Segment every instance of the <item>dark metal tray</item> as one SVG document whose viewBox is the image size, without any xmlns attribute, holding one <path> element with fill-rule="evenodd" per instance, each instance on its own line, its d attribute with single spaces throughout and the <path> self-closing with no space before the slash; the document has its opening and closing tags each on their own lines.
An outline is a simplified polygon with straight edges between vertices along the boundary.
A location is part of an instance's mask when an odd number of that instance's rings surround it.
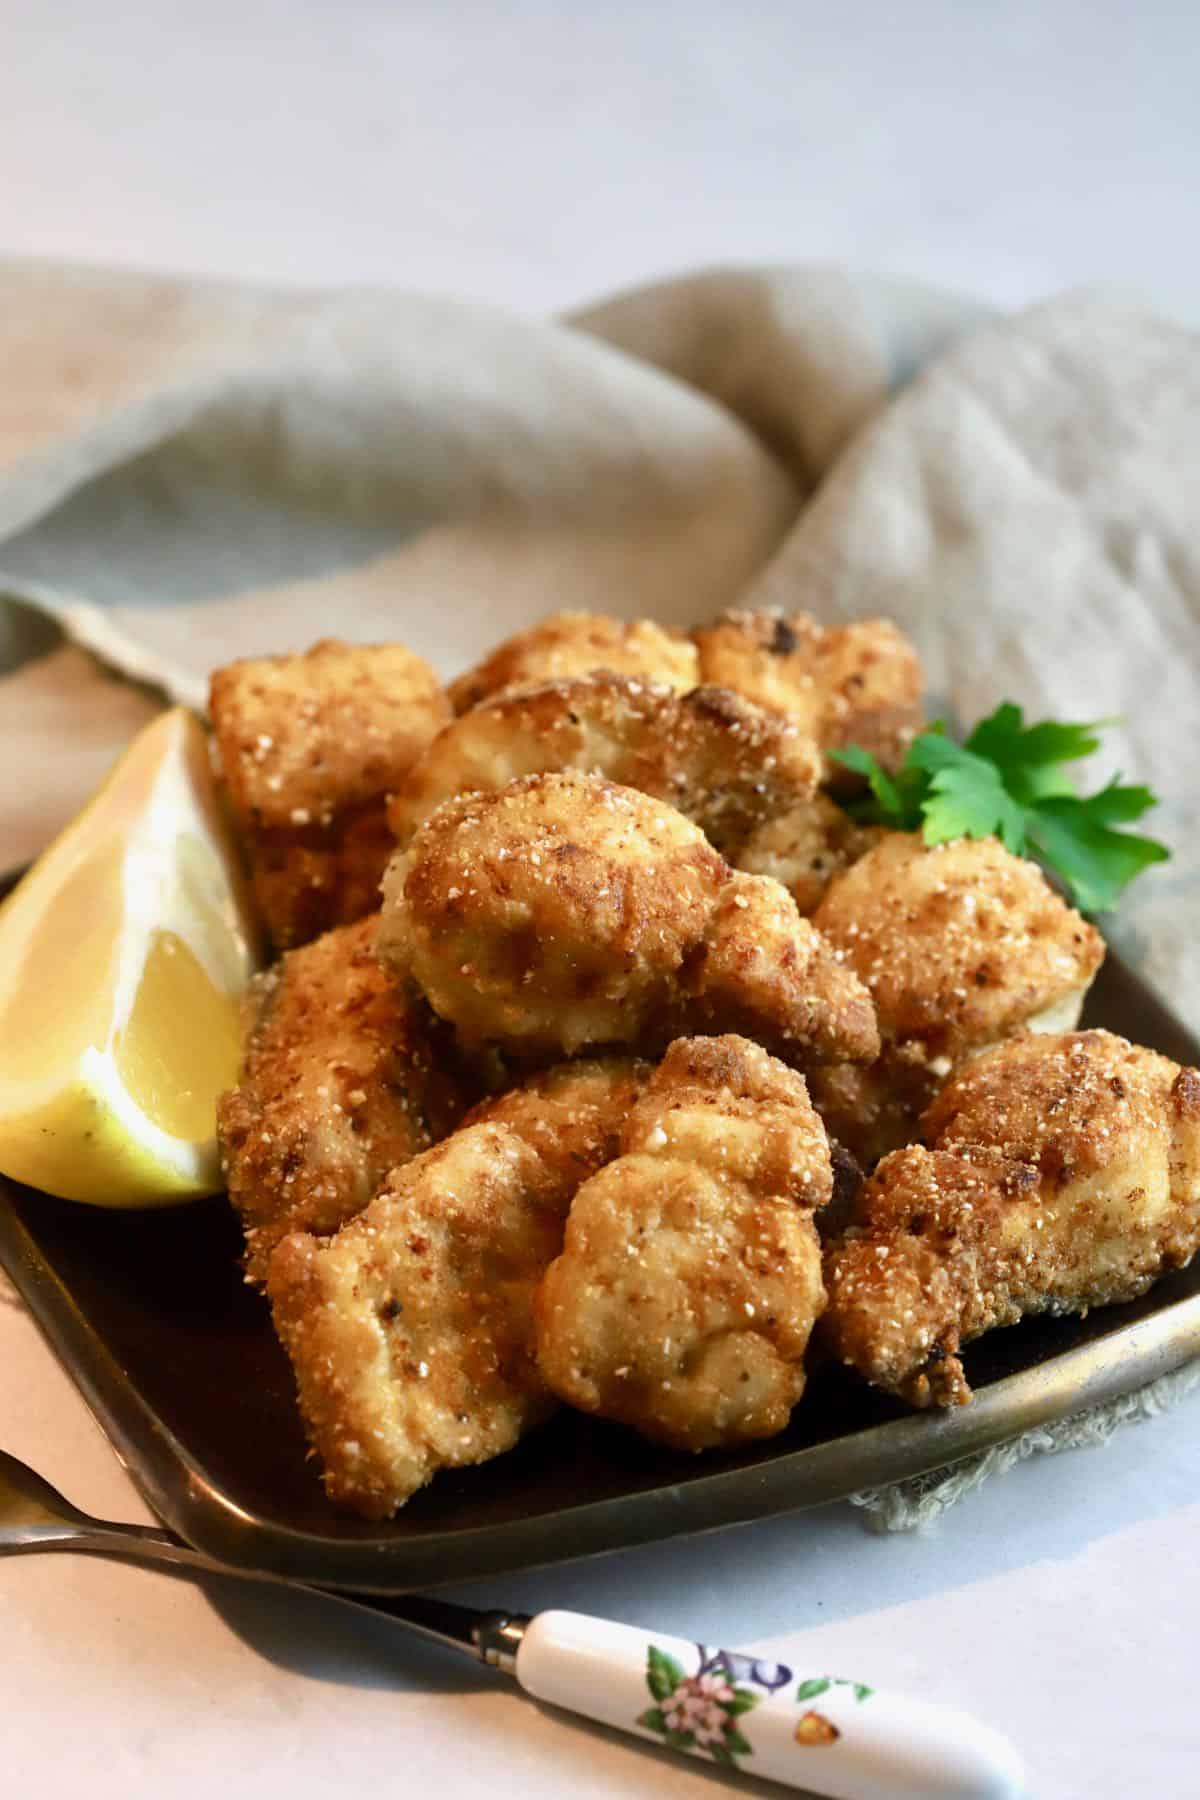
<svg viewBox="0 0 1200 1800">
<path fill-rule="evenodd" d="M 833 1367 L 817 1372 L 785 1435 L 734 1455 L 694 1457 L 657 1450 L 622 1430 L 564 1411 L 507 1455 L 478 1469 L 441 1474 L 388 1525 L 368 1524 L 327 1503 L 304 1444 L 285 1358 L 272 1333 L 264 1303 L 240 1278 L 238 1228 L 222 1200 L 151 1214 L 106 1212 L 55 1200 L 0 1179 L 0 1259 L 154 1511 L 196 1547 L 230 1563 L 344 1588 L 391 1593 L 580 1556 L 802 1508 L 944 1465 L 1028 1428 L 1134 1389 L 1200 1354 L 1200 1259 L 1132 1305 L 1096 1311 L 1086 1319 L 1030 1320 L 971 1345 L 964 1356 L 976 1401 L 946 1414 L 914 1415 Z M 1129 969 L 1110 955 L 1092 994 L 1086 1017 L 1190 1064 L 1200 1063 L 1200 1046 Z"/>
</svg>

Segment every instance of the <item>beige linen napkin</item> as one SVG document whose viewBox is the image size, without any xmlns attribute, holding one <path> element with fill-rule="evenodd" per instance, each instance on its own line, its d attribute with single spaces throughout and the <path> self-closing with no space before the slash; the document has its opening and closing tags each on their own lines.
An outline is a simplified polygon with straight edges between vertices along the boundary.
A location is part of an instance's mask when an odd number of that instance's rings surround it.
<svg viewBox="0 0 1200 1800">
<path fill-rule="evenodd" d="M 237 654 L 300 646 L 323 634 L 404 638 L 449 673 L 541 610 L 577 606 L 690 621 L 736 599 L 783 540 L 825 458 L 909 370 L 914 352 L 978 318 L 981 309 L 904 284 L 860 282 L 834 272 L 712 275 L 601 305 L 578 330 L 445 300 L 382 293 L 297 294 L 105 271 L 0 262 L 0 586 L 0 668 L 22 669 L 0 685 L 0 721 L 20 719 L 26 777 L 21 793 L 0 792 L 0 859 L 31 855 L 85 795 L 95 769 L 65 753 L 45 670 L 30 670 L 48 643 L 45 612 L 116 667 L 154 680 L 170 695 L 198 702 L 210 667 Z M 126 733 L 128 710 L 107 687 L 89 692 L 82 665 L 62 663 L 49 685 L 67 691 L 81 734 L 114 748 Z"/>
<path fill-rule="evenodd" d="M 1176 861 L 1139 882 L 1113 929 L 1185 1015 L 1200 1018 L 1200 962 L 1191 940 L 1198 806 L 1190 766 L 1200 654 L 1200 343 L 1195 334 L 1098 295 L 1069 296 L 1010 319 L 917 286 L 822 269 L 714 270 L 607 300 L 562 323 L 537 322 L 453 301 L 379 292 L 304 293 L 0 261 L 0 670 L 0 745 L 10 777 L 0 788 L 0 865 L 29 857 L 80 803 L 106 760 L 165 694 L 199 703 L 209 667 L 239 654 L 301 646 L 324 634 L 407 640 L 449 674 L 539 611 L 576 606 L 690 622 L 734 601 L 810 609 L 828 619 L 887 611 L 919 641 L 936 696 L 968 721 L 1006 695 L 1034 714 L 1120 718 L 1112 755 L 1127 775 L 1156 785 Z"/>
</svg>

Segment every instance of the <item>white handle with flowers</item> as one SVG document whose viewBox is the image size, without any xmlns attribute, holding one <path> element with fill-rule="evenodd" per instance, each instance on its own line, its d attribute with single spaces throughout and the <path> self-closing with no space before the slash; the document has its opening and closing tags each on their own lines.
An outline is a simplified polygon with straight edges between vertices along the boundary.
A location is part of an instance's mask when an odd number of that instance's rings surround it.
<svg viewBox="0 0 1200 1800">
<path fill-rule="evenodd" d="M 787 1666 L 566 1611 L 546 1611 L 525 1623 L 515 1657 L 516 1678 L 532 1696 L 711 1762 L 840 1800 L 1006 1800 L 1026 1792 L 1020 1759 L 1006 1740 L 959 1711 L 882 1692 L 860 1681 Z"/>
</svg>

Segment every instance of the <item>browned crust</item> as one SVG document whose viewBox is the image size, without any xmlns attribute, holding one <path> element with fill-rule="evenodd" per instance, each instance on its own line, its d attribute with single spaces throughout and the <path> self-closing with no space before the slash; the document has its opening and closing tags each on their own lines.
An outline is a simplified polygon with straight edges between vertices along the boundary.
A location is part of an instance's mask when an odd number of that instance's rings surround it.
<svg viewBox="0 0 1200 1800">
<path fill-rule="evenodd" d="M 1200 1076 L 1105 1031 L 1018 1037 L 975 1059 L 948 1084 L 922 1120 L 931 1148 L 912 1146 L 885 1156 L 857 1201 L 854 1225 L 826 1256 L 829 1308 L 821 1330 L 830 1349 L 873 1383 L 898 1393 L 915 1406 L 959 1404 L 972 1397 L 957 1353 L 962 1343 L 1032 1312 L 1077 1312 L 1138 1297 L 1164 1270 L 1187 1263 L 1200 1243 L 1200 1115 L 1193 1098 Z"/>
<path fill-rule="evenodd" d="M 744 839 L 731 859 L 744 872 L 770 876 L 788 889 L 802 915 L 812 916 L 833 879 L 880 841 L 879 828 L 859 825 L 824 793 L 818 793 L 787 811 L 767 819 Z"/>
<path fill-rule="evenodd" d="M 651 1439 L 690 1450 L 737 1445 L 782 1431 L 804 1387 L 804 1349 L 824 1300 L 813 1210 L 829 1201 L 833 1180 L 826 1136 L 807 1099 L 803 1080 L 753 1043 L 729 1036 L 673 1043 L 626 1123 L 618 1156 L 579 1190 L 572 1206 L 562 1255 L 549 1267 L 536 1299 L 538 1365 L 554 1391 L 580 1409 L 624 1422 Z"/>
<path fill-rule="evenodd" d="M 326 1236 L 366 1206 L 386 1174 L 450 1131 L 475 1094 L 447 1033 L 418 996 L 409 992 L 381 967 L 373 952 L 374 917 L 329 933 L 280 960 L 252 989 L 243 1065 L 238 1084 L 218 1102 L 218 1133 L 229 1196 L 247 1234 L 247 1273 L 261 1282 L 274 1246 L 288 1232 L 300 1229 Z"/>
<path fill-rule="evenodd" d="M 450 714 L 438 677 L 422 659 L 400 645 L 357 646 L 326 639 L 303 654 L 242 660 L 215 671 L 210 683 L 210 707 L 218 765 L 228 801 L 247 848 L 256 899 L 273 942 L 280 948 L 296 946 L 335 924 L 348 923 L 377 907 L 379 883 L 392 841 L 386 821 L 386 801 Z"/>
<path fill-rule="evenodd" d="M 734 609 L 692 633 L 699 652 L 701 680 L 728 687 L 792 719 L 815 738 L 825 754 L 854 743 L 870 751 L 886 769 L 897 769 L 922 722 L 922 671 L 915 648 L 890 620 L 872 619 L 825 628 L 809 615 Z M 825 780 L 836 791 L 851 791 L 862 783 L 849 770 L 826 760 Z"/>
<path fill-rule="evenodd" d="M 293 1364 L 303 1416 L 331 1497 L 372 1518 L 387 1517 L 440 1468 L 463 1466 L 498 1455 L 552 1410 L 553 1400 L 534 1363 L 533 1289 L 561 1245 L 566 1211 L 577 1187 L 606 1159 L 649 1071 L 629 1058 L 563 1065 L 482 1106 L 444 1142 L 392 1173 L 368 1209 L 325 1244 L 302 1232 L 283 1239 L 270 1263 L 269 1290 L 277 1329 Z"/>
<path fill-rule="evenodd" d="M 551 614 L 501 643 L 477 666 L 456 679 L 447 690 L 455 713 L 463 713 L 505 688 L 605 670 L 662 683 L 677 689 L 691 689 L 699 680 L 697 651 L 684 633 L 646 619 L 623 620 L 608 615 L 579 612 Z"/>
<path fill-rule="evenodd" d="M 738 1030 L 791 1059 L 874 1056 L 879 1046 L 869 998 L 776 883 L 732 872 L 695 826 L 662 802 L 593 776 L 564 773 L 525 777 L 492 794 L 459 796 L 441 805 L 387 872 L 380 953 L 413 976 L 435 1010 L 472 1043 L 493 1042 L 522 1053 L 573 1053 L 588 1046 L 625 1045 L 647 1051 L 684 1032 Z"/>
<path fill-rule="evenodd" d="M 403 845 L 441 803 L 462 792 L 495 792 L 519 776 L 568 770 L 599 775 L 667 802 L 696 823 L 718 850 L 727 853 L 765 820 L 794 807 L 814 793 L 821 765 L 814 744 L 793 724 L 724 689 L 702 686 L 683 695 L 664 685 L 629 676 L 600 672 L 499 693 L 447 725 L 412 769 L 388 810 L 396 841 Z"/>
<path fill-rule="evenodd" d="M 653 1064 L 633 1056 L 611 1055 L 602 1057 L 579 1058 L 538 1071 L 505 1092 L 482 1101 L 467 1116 L 463 1124 L 496 1123 L 507 1125 L 535 1149 L 543 1161 L 560 1173 L 564 1182 L 578 1184 L 616 1155 L 619 1136 L 631 1110 L 652 1072 Z"/>
<path fill-rule="evenodd" d="M 872 993 L 884 1043 L 919 1045 L 928 1057 L 955 1057 L 1006 1036 L 1046 1008 L 1087 987 L 1104 957 L 1104 943 L 1099 933 L 1055 893 L 1035 863 L 1012 855 L 996 839 L 966 840 L 930 847 L 914 834 L 890 833 L 831 882 L 812 920 Z"/>
</svg>

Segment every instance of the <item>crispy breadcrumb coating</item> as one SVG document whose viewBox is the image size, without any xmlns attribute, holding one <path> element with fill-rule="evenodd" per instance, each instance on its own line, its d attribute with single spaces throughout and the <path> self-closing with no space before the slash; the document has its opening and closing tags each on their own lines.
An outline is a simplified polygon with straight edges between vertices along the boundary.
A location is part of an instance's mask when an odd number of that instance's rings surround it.
<svg viewBox="0 0 1200 1800">
<path fill-rule="evenodd" d="M 898 768 L 922 723 L 922 670 L 914 647 L 891 621 L 878 618 L 826 629 L 808 615 L 732 610 L 692 634 L 699 651 L 700 680 L 732 689 L 795 720 L 827 753 L 855 743 L 874 754 L 885 770 Z M 826 761 L 825 780 L 836 791 L 854 791 L 862 780 L 840 765 Z"/>
<path fill-rule="evenodd" d="M 882 836 L 878 828 L 860 825 L 822 792 L 777 816 L 769 818 L 744 839 L 731 861 L 744 872 L 770 876 L 788 889 L 803 916 L 810 916 L 819 904 L 831 880 L 869 850 Z"/>
<path fill-rule="evenodd" d="M 1104 1031 L 1017 1037 L 969 1062 L 927 1111 L 922 1126 L 932 1148 L 908 1147 L 885 1157 L 857 1200 L 854 1226 L 826 1257 L 829 1309 L 821 1327 L 827 1347 L 871 1381 L 918 1406 L 961 1404 L 972 1396 L 957 1353 L 962 1343 L 1035 1312 L 1070 1313 L 1138 1297 L 1167 1269 L 1185 1265 L 1200 1244 L 1200 1073 Z"/>
<path fill-rule="evenodd" d="M 804 1386 L 803 1360 L 812 1326 L 824 1303 L 819 1242 L 812 1214 L 830 1198 L 833 1182 L 828 1142 L 799 1077 L 752 1043 L 730 1036 L 673 1043 L 624 1127 L 620 1155 L 579 1189 L 571 1209 L 563 1253 L 548 1269 L 536 1299 L 538 1363 L 553 1391 L 578 1408 L 631 1425 L 644 1435 L 682 1449 L 701 1450 L 769 1437 L 783 1430 Z"/>
<path fill-rule="evenodd" d="M 919 1044 L 929 1056 L 957 1056 L 1010 1035 L 1039 1014 L 1068 1000 L 1079 1005 L 1105 954 L 1101 935 L 1056 894 L 1034 862 L 1011 855 L 996 838 L 959 840 L 929 848 L 916 834 L 890 833 L 830 884 L 813 920 L 873 994 L 885 1043 Z"/>
<path fill-rule="evenodd" d="M 512 1128 L 553 1166 L 560 1166 L 564 1182 L 574 1177 L 576 1185 L 615 1155 L 620 1131 L 653 1069 L 649 1062 L 620 1054 L 561 1062 L 533 1074 L 509 1090 L 480 1102 L 465 1119 L 463 1124 L 498 1123 Z"/>
<path fill-rule="evenodd" d="M 503 642 L 478 665 L 451 684 L 448 691 L 455 712 L 460 714 L 506 688 L 589 673 L 603 669 L 686 690 L 695 687 L 701 679 L 696 648 L 683 632 L 643 619 L 623 620 L 603 614 L 564 612 L 547 616 Z"/>
<path fill-rule="evenodd" d="M 1076 1025 L 1087 989 L 1105 953 L 1100 934 L 1056 894 L 1036 865 L 1009 853 L 996 839 L 966 840 L 928 848 L 916 834 L 876 833 L 877 842 L 830 883 L 812 919 L 873 994 L 884 1048 L 876 1064 L 814 1070 L 810 1092 L 828 1128 L 867 1167 L 892 1150 L 917 1140 L 919 1116 L 961 1058 L 1021 1030 L 1068 1029 Z"/>
<path fill-rule="evenodd" d="M 726 855 L 763 822 L 809 798 L 815 790 L 821 764 L 814 744 L 795 725 L 721 688 L 697 688 L 682 696 L 672 688 L 633 677 L 601 672 L 500 693 L 448 724 L 413 768 L 389 808 L 389 822 L 401 847 L 444 800 L 465 792 L 495 792 L 520 775 L 568 770 L 599 775 L 670 803 L 697 824 L 717 849 Z"/>
<path fill-rule="evenodd" d="M 608 1044 L 650 1049 L 686 1032 L 733 1030 L 758 1038 L 789 1060 L 871 1058 L 879 1048 L 869 999 L 776 882 L 733 873 L 694 825 L 665 803 L 592 776 L 565 773 L 523 777 L 495 794 L 459 796 L 443 804 L 388 868 L 379 953 L 415 980 L 435 1008 L 470 1045 L 491 1042 L 526 1053 L 549 1054 Z"/>
<path fill-rule="evenodd" d="M 229 1196 L 247 1234 L 247 1274 L 261 1282 L 274 1245 L 291 1230 L 327 1235 L 366 1206 L 386 1174 L 446 1135 L 478 1093 L 446 1030 L 424 1001 L 398 983 L 373 955 L 375 917 L 330 932 L 286 956 L 252 985 L 247 1036 L 239 1082 L 218 1102 L 218 1133 Z"/>
<path fill-rule="evenodd" d="M 294 1366 L 302 1413 L 331 1497 L 370 1518 L 387 1518 L 439 1469 L 480 1463 L 511 1447 L 523 1432 L 547 1416 L 555 1404 L 535 1364 L 533 1290 L 561 1246 L 566 1213 L 577 1187 L 608 1155 L 647 1072 L 629 1058 L 550 1070 L 519 1091 L 488 1104 L 444 1142 L 393 1172 L 369 1207 L 328 1242 L 300 1232 L 283 1239 L 271 1260 L 268 1285 L 277 1330 Z"/>
<path fill-rule="evenodd" d="M 449 706 L 436 675 L 422 659 L 400 645 L 357 646 L 326 639 L 303 654 L 244 660 L 217 670 L 211 678 L 210 705 L 217 762 L 233 814 L 246 846 L 256 902 L 276 949 L 303 944 L 331 926 L 351 922 L 378 908 L 380 879 L 393 844 L 386 818 L 386 800 L 449 717 Z"/>
</svg>

